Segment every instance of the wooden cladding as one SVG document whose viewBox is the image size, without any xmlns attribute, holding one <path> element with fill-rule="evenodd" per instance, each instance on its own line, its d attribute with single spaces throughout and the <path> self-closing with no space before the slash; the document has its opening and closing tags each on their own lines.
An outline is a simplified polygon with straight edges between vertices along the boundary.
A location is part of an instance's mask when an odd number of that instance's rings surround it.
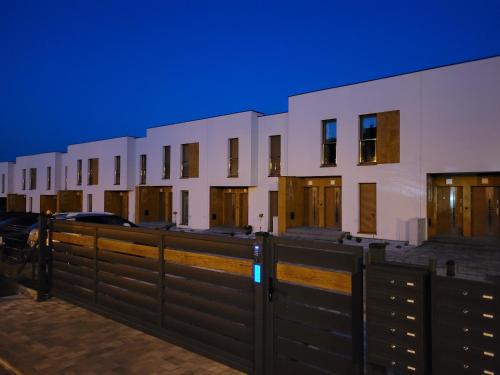
<svg viewBox="0 0 500 375">
<path fill-rule="evenodd" d="M 248 194 L 246 188 L 233 188 L 211 187 L 210 190 L 210 227 L 222 226 L 235 227 L 245 227 L 248 223 Z"/>
<path fill-rule="evenodd" d="M 182 144 L 182 151 L 181 178 L 194 178 L 199 177 L 199 143 L 191 143 L 187 144 Z"/>
<path fill-rule="evenodd" d="M 377 163 L 400 163 L 400 111 L 398 110 L 385 112 L 377 113 L 377 158 L 376 156 Z"/>
<path fill-rule="evenodd" d="M 165 186 L 140 186 L 136 188 L 136 216 L 135 220 L 137 223 L 146 222 L 172 222 L 172 188 Z M 128 216 L 122 216 L 126 218 Z"/>
<path fill-rule="evenodd" d="M 349 294 L 351 293 L 351 274 L 346 272 L 333 271 L 316 267 L 307 267 L 300 265 L 296 265 L 278 262 L 277 267 L 277 277 L 279 281 L 284 282 L 301 285 L 313 288 L 318 288 L 334 292 L 337 292 Z"/>
<path fill-rule="evenodd" d="M 88 185 L 98 185 L 99 171 L 99 159 L 97 158 L 90 158 L 92 159 L 88 159 Z"/>
<path fill-rule="evenodd" d="M 7 212 L 26 212 L 26 197 L 25 195 L 13 194 L 8 194 L 7 197 L 7 205 L 6 203 Z"/>
<path fill-rule="evenodd" d="M 269 136 L 269 176 L 276 177 L 281 175 L 281 136 L 279 135 Z"/>
<path fill-rule="evenodd" d="M 57 191 L 57 212 L 81 212 L 83 205 L 83 198 L 82 191 L 75 191 L 66 190 L 62 191 Z"/>
<path fill-rule="evenodd" d="M 48 211 L 52 212 L 50 213 L 55 213 L 57 210 L 57 196 L 55 195 L 40 195 L 40 211 L 41 213 L 45 213 Z"/>
<path fill-rule="evenodd" d="M 128 207 L 128 201 L 129 195 L 128 191 L 104 191 L 104 210 L 107 212 L 115 213 L 114 214 L 123 218 L 128 219 L 129 212 Z"/>
<path fill-rule="evenodd" d="M 360 183 L 359 186 L 359 200 L 360 198 L 359 207 L 360 207 L 359 214 L 360 218 L 359 225 L 359 232 L 369 234 L 376 234 L 376 183 Z"/>
</svg>

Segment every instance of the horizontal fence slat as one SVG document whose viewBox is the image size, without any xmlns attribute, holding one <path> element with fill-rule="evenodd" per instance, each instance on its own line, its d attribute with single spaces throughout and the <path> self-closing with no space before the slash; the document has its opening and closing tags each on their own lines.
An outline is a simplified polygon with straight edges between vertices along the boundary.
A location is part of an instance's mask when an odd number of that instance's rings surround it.
<svg viewBox="0 0 500 375">
<path fill-rule="evenodd" d="M 53 264 L 53 272 L 63 272 L 69 275 L 73 275 L 85 278 L 85 279 L 94 280 L 94 272 L 91 268 L 84 266 L 76 266 L 71 264 L 60 262 L 54 259 Z"/>
<path fill-rule="evenodd" d="M 137 321 L 141 321 L 145 322 L 149 324 L 156 324 L 158 317 L 150 311 L 134 306 L 108 295 L 99 293 L 98 296 L 98 304 L 103 306 L 122 316 L 127 316 L 131 320 Z"/>
<path fill-rule="evenodd" d="M 298 361 L 321 369 L 324 371 L 336 374 L 352 374 L 352 362 L 350 358 L 335 355 L 335 354 L 312 348 L 296 342 L 282 338 L 277 338 L 277 350 L 278 356 L 283 356 L 288 358 L 292 358 Z"/>
<path fill-rule="evenodd" d="M 84 223 L 80 222 L 61 220 L 52 220 L 52 229 L 53 233 L 58 232 L 65 232 L 86 235 L 93 236 L 95 233 L 95 224 Z"/>
<path fill-rule="evenodd" d="M 95 255 L 95 251 L 93 248 L 74 245 L 63 243 L 58 243 L 54 242 L 53 245 L 55 252 L 63 253 L 65 252 L 69 253 L 73 255 L 77 255 L 83 257 L 90 258 L 88 259 L 93 259 Z"/>
<path fill-rule="evenodd" d="M 253 311 L 253 295 L 243 293 L 239 290 L 217 286 L 203 282 L 166 275 L 165 278 L 165 288 L 169 288 L 190 293 L 195 293 L 201 296 L 208 296 L 215 301 L 221 302 L 225 304 L 236 306 L 246 310 Z"/>
<path fill-rule="evenodd" d="M 131 278 L 132 279 L 143 281 L 153 284 L 156 284 L 158 281 L 158 274 L 159 273 L 130 266 L 118 264 L 114 264 L 99 260 L 98 263 L 98 269 L 110 273 Z"/>
<path fill-rule="evenodd" d="M 226 320 L 219 317 L 179 305 L 166 303 L 164 307 L 165 315 L 172 316 L 178 320 L 186 322 L 186 323 L 209 329 L 242 342 L 251 343 L 253 340 L 252 330 L 248 327 L 244 325 Z"/>
<path fill-rule="evenodd" d="M 158 260 L 154 259 L 146 258 L 108 251 L 100 249 L 98 252 L 98 259 L 109 263 L 126 265 L 137 268 L 144 269 L 151 271 L 158 271 Z"/>
<path fill-rule="evenodd" d="M 208 253 L 246 259 L 253 259 L 253 241 L 247 239 L 231 238 L 226 238 L 222 236 L 191 233 L 170 232 L 163 234 L 165 247 L 194 252 Z"/>
<path fill-rule="evenodd" d="M 350 295 L 329 292 L 327 291 L 296 285 L 278 282 L 277 284 L 276 291 L 278 298 L 284 298 L 297 303 L 305 304 L 315 306 L 326 309 L 337 311 L 351 315 L 352 311 L 352 299 Z"/>
<path fill-rule="evenodd" d="M 83 288 L 90 290 L 93 290 L 94 284 L 93 280 L 89 278 L 80 276 L 78 275 L 65 272 L 58 270 L 53 270 L 54 284 L 59 285 L 65 284 Z"/>
<path fill-rule="evenodd" d="M 205 282 L 216 285 L 224 286 L 230 288 L 247 290 L 249 292 L 253 292 L 254 285 L 253 284 L 253 280 L 247 277 L 211 270 L 202 269 L 194 267 L 173 263 L 165 262 L 165 273 L 186 278 Z"/>
<path fill-rule="evenodd" d="M 336 272 L 323 269 L 294 265 L 286 263 L 277 263 L 277 277 L 280 282 L 287 282 L 297 284 L 299 284 L 313 288 L 320 288 L 334 292 L 350 294 L 351 292 L 351 274 L 344 272 Z"/>
<path fill-rule="evenodd" d="M 251 368 L 252 366 L 251 362 L 253 359 L 253 351 L 251 346 L 245 343 L 223 335 L 208 329 L 189 324 L 170 316 L 165 316 L 164 324 L 165 328 L 173 331 L 197 341 L 213 346 L 221 351 L 229 353 L 242 359 L 246 366 Z"/>
<path fill-rule="evenodd" d="M 310 306 L 292 303 L 288 303 L 281 298 L 279 298 L 275 303 L 275 311 L 278 317 L 282 319 L 298 322 L 305 325 L 318 328 L 336 332 L 341 334 L 350 335 L 352 331 L 351 326 L 351 318 L 347 316 Z"/>
<path fill-rule="evenodd" d="M 53 260 L 62 263 L 67 263 L 78 266 L 84 266 L 89 268 L 93 268 L 94 266 L 94 260 L 89 258 L 80 256 L 76 256 L 73 254 L 61 252 L 54 252 L 53 255 Z"/>
<path fill-rule="evenodd" d="M 155 284 L 148 283 L 140 281 L 126 277 L 120 276 L 100 270 L 98 276 L 99 282 L 102 282 L 138 293 L 154 298 L 157 296 L 158 292 L 157 288 Z"/>
<path fill-rule="evenodd" d="M 241 309 L 218 302 L 214 302 L 211 296 L 204 296 L 207 298 L 202 298 L 193 294 L 186 293 L 166 288 L 165 293 L 165 304 L 168 305 L 175 304 L 173 305 L 183 306 L 209 314 L 220 317 L 226 320 L 247 325 L 248 326 L 253 326 L 254 315 L 247 310 Z"/>
<path fill-rule="evenodd" d="M 52 240 L 57 241 L 61 243 L 65 243 L 74 245 L 78 245 L 86 247 L 93 247 L 94 240 L 94 236 L 84 235 L 72 233 L 60 232 L 52 232 Z"/>
<path fill-rule="evenodd" d="M 276 331 L 278 336 L 281 337 L 308 345 L 314 346 L 326 351 L 337 353 L 346 356 L 351 356 L 352 352 L 352 342 L 350 337 L 343 335 L 337 335 L 322 329 L 317 329 L 297 323 L 281 319 L 276 319 Z"/>
<path fill-rule="evenodd" d="M 105 238 L 124 241 L 127 242 L 131 242 L 144 245 L 150 245 L 156 247 L 159 243 L 162 232 L 158 231 L 154 234 L 136 230 L 132 230 L 126 227 L 122 228 L 113 228 L 99 227 L 98 232 L 98 236 L 101 238 Z"/>
<path fill-rule="evenodd" d="M 97 245 L 99 249 L 101 249 L 113 252 L 123 253 L 147 258 L 158 259 L 159 255 L 158 247 L 143 245 L 117 240 L 105 238 L 98 238 Z"/>
<path fill-rule="evenodd" d="M 252 277 L 252 261 L 245 259 L 231 257 L 210 255 L 206 254 L 181 251 L 165 248 L 164 254 L 164 258 L 167 262 L 186 265 L 196 267 L 216 270 L 244 276 L 248 277 Z"/>
<path fill-rule="evenodd" d="M 93 290 L 86 289 L 84 288 L 63 282 L 59 282 L 54 279 L 54 283 L 52 287 L 52 293 L 57 296 L 61 296 L 69 299 L 73 299 L 80 300 L 86 303 L 92 302 L 94 298 L 94 294 Z"/>
<path fill-rule="evenodd" d="M 153 298 L 133 292 L 129 290 L 122 289 L 110 284 L 102 282 L 98 284 L 98 293 L 108 295 L 116 299 L 129 305 L 151 311 L 158 311 L 159 307 L 157 301 Z"/>
<path fill-rule="evenodd" d="M 293 374 L 302 375 L 324 375 L 329 373 L 318 368 L 309 366 L 307 364 L 303 363 L 284 357 L 278 356 L 275 363 L 275 370 L 277 375 L 289 375 Z"/>
<path fill-rule="evenodd" d="M 296 241 L 294 246 L 291 244 L 286 245 L 281 243 L 278 241 L 276 245 L 277 257 L 277 261 L 321 267 L 350 272 L 356 272 L 357 268 L 357 259 L 362 257 L 362 247 L 352 246 L 352 251 L 333 250 L 329 249 L 322 250 L 315 247 L 307 248 L 297 245 L 301 242 Z M 345 246 L 341 246 L 338 247 L 342 250 Z"/>
</svg>

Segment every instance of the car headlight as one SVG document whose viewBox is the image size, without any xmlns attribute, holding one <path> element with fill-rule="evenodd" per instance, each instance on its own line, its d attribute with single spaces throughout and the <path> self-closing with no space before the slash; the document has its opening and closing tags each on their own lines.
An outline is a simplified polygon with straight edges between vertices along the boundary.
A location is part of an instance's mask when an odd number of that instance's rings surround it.
<svg viewBox="0 0 500 375">
<path fill-rule="evenodd" d="M 38 228 L 35 228 L 30 231 L 27 242 L 28 246 L 32 248 L 35 247 L 38 242 L 39 234 L 39 232 Z"/>
</svg>

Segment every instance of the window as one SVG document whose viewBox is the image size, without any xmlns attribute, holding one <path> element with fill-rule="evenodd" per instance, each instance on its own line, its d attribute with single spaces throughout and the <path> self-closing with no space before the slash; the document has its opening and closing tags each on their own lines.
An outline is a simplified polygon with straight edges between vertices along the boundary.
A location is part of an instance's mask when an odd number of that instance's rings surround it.
<svg viewBox="0 0 500 375">
<path fill-rule="evenodd" d="M 37 169 L 35 168 L 30 168 L 29 173 L 29 190 L 36 190 L 37 174 Z"/>
<path fill-rule="evenodd" d="M 229 157 L 228 164 L 228 177 L 238 177 L 239 149 L 239 139 L 237 138 L 232 138 L 228 140 L 228 153 Z"/>
<path fill-rule="evenodd" d="M 325 120 L 322 124 L 322 166 L 336 166 L 336 154 L 337 132 L 337 124 L 336 120 Z"/>
<path fill-rule="evenodd" d="M 78 186 L 82 185 L 82 160 L 77 160 L 77 170 L 76 183 Z"/>
<path fill-rule="evenodd" d="M 360 116 L 360 133 L 359 164 L 365 163 L 369 164 L 398 163 L 400 162 L 400 114 L 399 110 L 395 110 L 373 114 Z"/>
<path fill-rule="evenodd" d="M 359 163 L 374 163 L 377 161 L 376 154 L 377 127 L 377 115 L 365 115 L 360 117 L 360 156 Z"/>
<path fill-rule="evenodd" d="M 1 189 L 2 194 L 5 193 L 5 174 L 2 174 Z"/>
<path fill-rule="evenodd" d="M 170 146 L 163 146 L 163 163 L 162 178 L 165 179 L 170 179 L 170 166 L 171 150 Z"/>
<path fill-rule="evenodd" d="M 141 154 L 140 157 L 140 184 L 142 185 L 146 184 L 146 180 L 147 164 L 147 155 L 145 154 Z"/>
<path fill-rule="evenodd" d="M 273 177 L 280 176 L 281 158 L 281 136 L 279 135 L 269 136 L 270 149 L 269 164 L 269 176 Z"/>
<path fill-rule="evenodd" d="M 67 190 L 68 188 L 68 166 L 65 166 L 64 173 L 64 180 L 65 188 L 63 189 Z"/>
<path fill-rule="evenodd" d="M 99 159 L 97 158 L 90 158 L 92 159 L 88 159 L 88 185 L 98 185 L 98 173 Z"/>
<path fill-rule="evenodd" d="M 188 225 L 189 219 L 189 192 L 185 190 L 181 190 L 181 220 L 180 225 Z"/>
<path fill-rule="evenodd" d="M 92 204 L 93 198 L 92 194 L 88 194 L 87 197 L 87 210 L 88 212 L 92 212 Z"/>
<path fill-rule="evenodd" d="M 29 212 L 33 212 L 33 197 L 29 197 L 28 204 Z"/>
<path fill-rule="evenodd" d="M 199 143 L 191 143 L 189 144 L 183 144 L 181 151 L 181 161 L 182 159 L 181 168 L 181 178 L 191 178 L 199 176 Z"/>
<path fill-rule="evenodd" d="M 26 169 L 22 169 L 22 190 L 26 190 Z"/>
<path fill-rule="evenodd" d="M 114 185 L 120 185 L 121 173 L 121 157 L 119 156 L 115 156 L 114 159 Z"/>
<path fill-rule="evenodd" d="M 49 190 L 51 189 L 51 166 L 48 166 L 47 169 L 47 182 L 46 189 Z"/>
</svg>

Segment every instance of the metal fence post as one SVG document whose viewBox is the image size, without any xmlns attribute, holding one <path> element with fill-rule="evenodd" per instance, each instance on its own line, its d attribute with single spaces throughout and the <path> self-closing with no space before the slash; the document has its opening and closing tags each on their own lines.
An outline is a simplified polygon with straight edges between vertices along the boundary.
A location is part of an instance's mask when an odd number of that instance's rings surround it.
<svg viewBox="0 0 500 375">
<path fill-rule="evenodd" d="M 159 258 L 159 265 L 158 291 L 159 295 L 158 296 L 159 309 L 158 310 L 160 315 L 159 318 L 159 324 L 161 328 L 163 325 L 164 301 L 164 282 L 165 278 L 164 271 L 164 235 L 161 233 L 159 243 L 159 252 L 158 250 Z"/>
<path fill-rule="evenodd" d="M 96 225 L 94 229 L 94 239 L 93 243 L 94 251 L 94 303 L 97 304 L 98 302 L 98 285 L 99 281 L 98 268 L 98 234 L 99 236 L 98 226 Z"/>
<path fill-rule="evenodd" d="M 38 282 L 37 301 L 40 302 L 46 300 L 48 296 L 47 273 L 47 258 L 48 254 L 47 243 L 47 216 L 42 213 L 39 217 L 39 246 L 38 253 L 39 251 L 38 262 Z"/>
<path fill-rule="evenodd" d="M 265 266 L 264 258 L 269 250 L 268 242 L 269 234 L 265 232 L 256 232 L 256 241 L 253 248 L 254 256 L 253 272 L 254 290 L 254 359 L 253 374 L 258 375 L 264 374 L 265 319 L 265 291 L 266 285 L 265 281 L 267 277 L 268 271 Z"/>
</svg>

